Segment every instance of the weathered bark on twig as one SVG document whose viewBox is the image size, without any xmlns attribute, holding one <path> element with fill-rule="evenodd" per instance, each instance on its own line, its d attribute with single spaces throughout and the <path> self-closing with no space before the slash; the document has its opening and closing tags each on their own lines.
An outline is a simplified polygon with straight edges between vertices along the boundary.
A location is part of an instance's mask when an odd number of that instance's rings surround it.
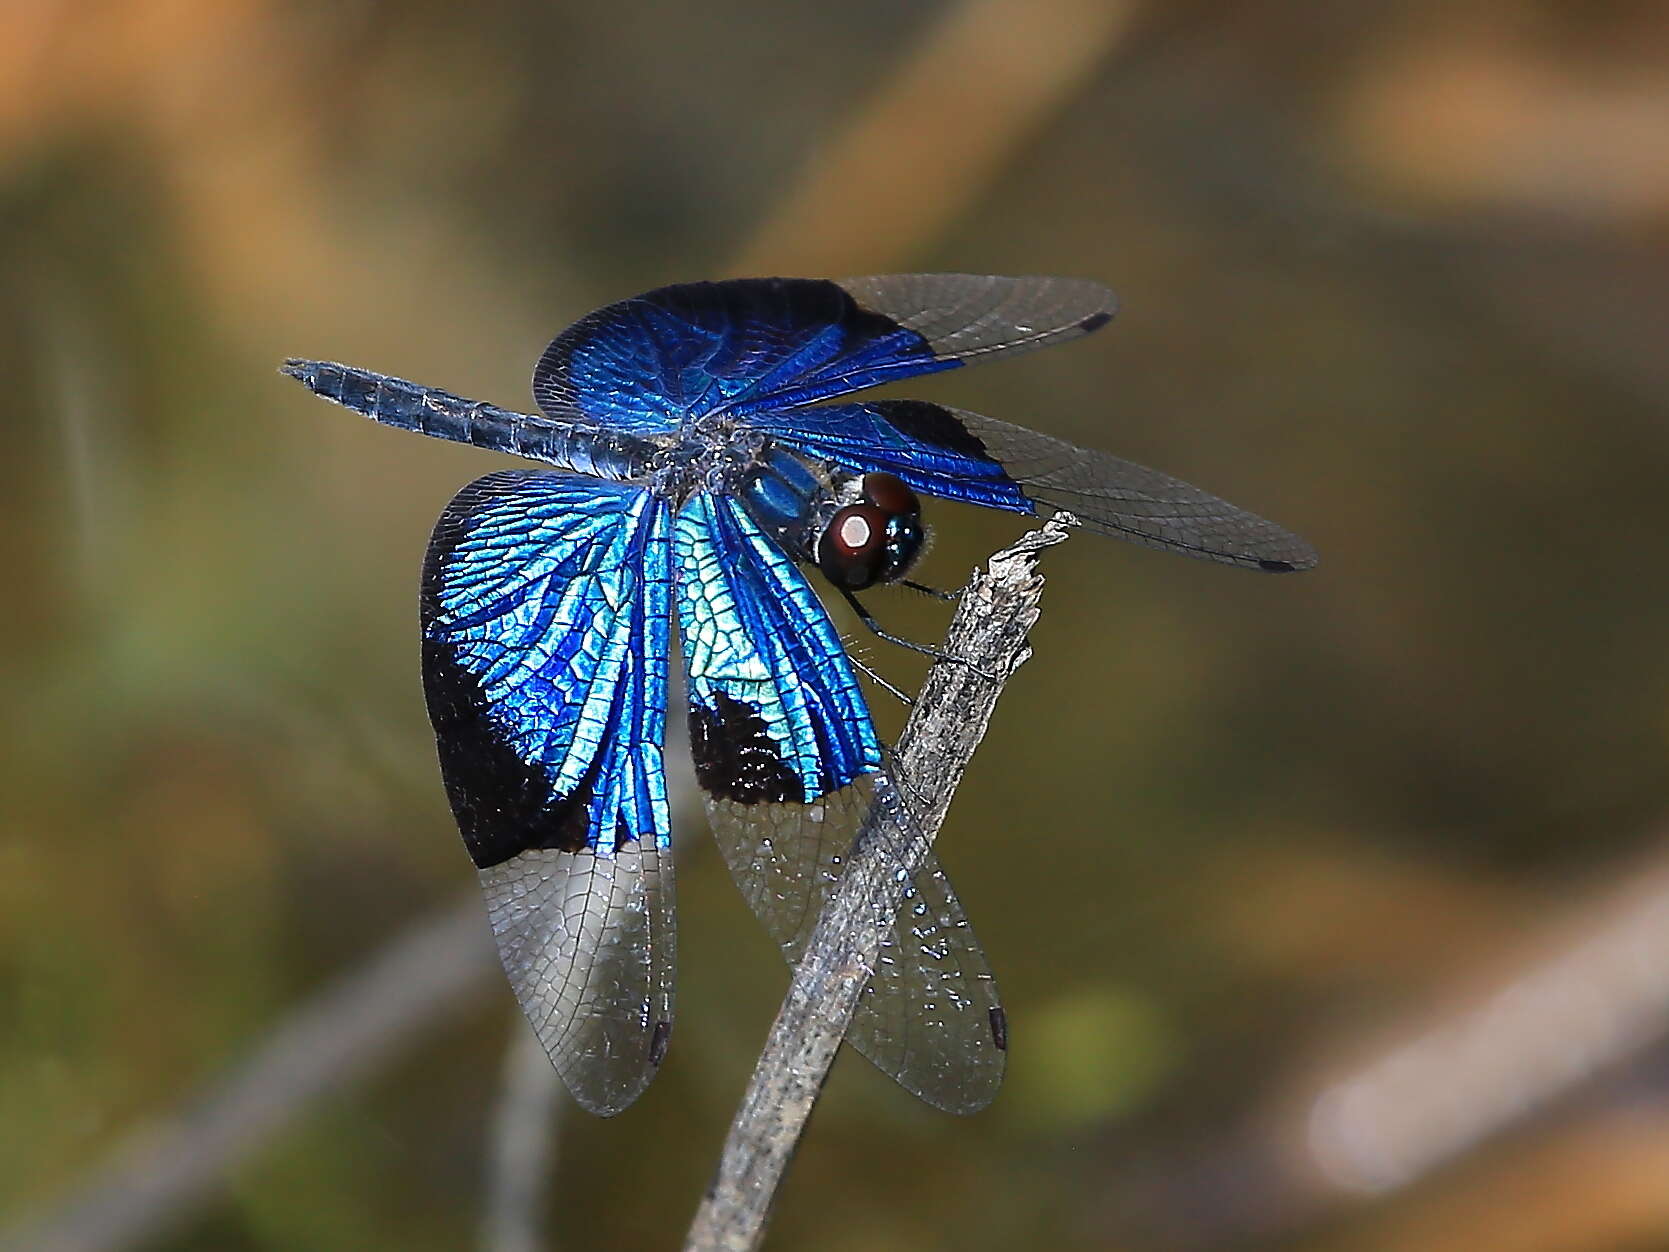
<svg viewBox="0 0 1669 1252">
<path fill-rule="evenodd" d="M 749 1249 L 760 1243 L 774 1197 L 857 1006 L 858 1000 L 892 920 L 889 910 L 876 908 L 898 876 L 895 855 L 883 846 L 903 841 L 867 838 L 868 823 L 808 944 L 731 1127 L 714 1181 L 698 1211 L 687 1240 L 686 1249 Z M 948 658 L 932 666 L 899 743 L 894 768 L 901 789 L 909 790 L 909 814 L 930 846 L 1008 678 L 1029 654 L 1028 635 L 1039 614 L 1042 579 L 1036 568 L 1039 552 L 1065 539 L 1072 519 L 1063 514 L 996 555 L 974 577 L 962 597 L 944 646 Z M 890 808 L 878 804 L 871 821 L 890 821 Z"/>
</svg>

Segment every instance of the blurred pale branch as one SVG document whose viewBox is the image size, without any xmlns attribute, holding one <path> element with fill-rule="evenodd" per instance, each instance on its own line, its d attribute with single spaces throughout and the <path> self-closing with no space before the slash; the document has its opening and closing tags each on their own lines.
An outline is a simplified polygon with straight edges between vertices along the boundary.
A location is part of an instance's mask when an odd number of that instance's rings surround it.
<svg viewBox="0 0 1669 1252">
<path fill-rule="evenodd" d="M 1213 1247 L 1305 1229 L 1359 1201 L 1412 1190 L 1449 1166 L 1584 1091 L 1598 1095 L 1594 1106 L 1570 1112 L 1534 1144 L 1509 1148 L 1511 1164 L 1491 1163 L 1389 1218 L 1373 1246 L 1387 1249 L 1494 1248 L 1552 1249 L 1612 1246 L 1613 1228 L 1627 1227 L 1637 1234 L 1669 1224 L 1669 1189 L 1663 1152 L 1637 1153 L 1641 1144 L 1663 1134 L 1669 1109 L 1660 1095 L 1630 1101 L 1634 1112 L 1625 1114 L 1604 1098 L 1634 1068 L 1658 1065 L 1669 1028 L 1669 856 L 1629 867 L 1527 936 L 1512 932 L 1468 947 L 1503 954 L 1437 969 L 1425 1004 L 1366 1041 L 1357 1036 L 1314 1040 L 1289 1081 L 1240 1129 L 1199 1144 L 1137 1188 L 1180 1246 Z M 1566 1196 L 1567 1214 L 1551 1221 L 1559 1202 L 1527 1209 L 1499 1204 L 1502 1177 L 1515 1170 L 1544 1179 L 1545 1191 Z M 1211 1191 L 1224 1176 L 1255 1178 L 1258 1184 L 1204 1206 L 1187 1198 Z"/>
<path fill-rule="evenodd" d="M 514 1013 L 510 1041 L 506 1051 L 498 1101 L 492 1119 L 485 1173 L 487 1192 L 482 1245 L 485 1252 L 537 1252 L 552 1246 L 542 1231 L 545 1187 L 555 1154 L 557 1124 L 564 1106 L 559 1099 L 562 1082 L 539 1040 L 518 1008 Z"/>
<path fill-rule="evenodd" d="M 1660 1096 L 1601 1108 L 1557 1133 L 1507 1146 L 1501 1153 L 1406 1197 L 1401 1205 L 1375 1212 L 1365 1224 L 1376 1252 L 1582 1252 L 1592 1249 L 1658 1249 L 1669 1226 L 1669 1107 Z"/>
<path fill-rule="evenodd" d="M 814 155 L 793 188 L 730 267 L 734 274 L 795 273 L 832 276 L 906 266 L 993 183 L 1023 143 L 1057 114 L 1117 43 L 1137 6 L 1116 0 L 970 0 L 952 8 L 885 84 Z"/>
<path fill-rule="evenodd" d="M 442 1020 L 464 1009 L 485 989 L 498 966 L 477 895 L 472 890 L 468 899 L 424 919 L 290 1014 L 251 1055 L 180 1110 L 130 1133 L 85 1180 L 48 1212 L 24 1219 L 0 1233 L 3 1252 L 98 1252 L 134 1246 L 178 1223 L 222 1185 L 226 1174 L 304 1112 L 321 1095 L 378 1068 Z"/>
<path fill-rule="evenodd" d="M 1300 1161 L 1340 1190 L 1383 1193 L 1412 1184 L 1447 1160 L 1533 1114 L 1575 1087 L 1664 1040 L 1669 1012 L 1669 860 L 1629 874 L 1588 904 L 1530 936 L 1516 957 L 1489 970 L 1448 970 L 1446 1004 L 1425 1021 L 1405 1023 L 1363 1061 L 1333 1065 L 1331 1075 L 1309 1080 L 1294 1099 L 1294 1141 L 1304 1144 Z"/>
</svg>

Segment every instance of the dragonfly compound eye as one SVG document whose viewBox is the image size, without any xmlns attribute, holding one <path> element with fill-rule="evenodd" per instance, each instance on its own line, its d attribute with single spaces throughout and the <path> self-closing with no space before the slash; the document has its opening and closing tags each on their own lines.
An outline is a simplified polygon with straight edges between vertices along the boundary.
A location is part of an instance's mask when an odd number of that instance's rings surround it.
<svg viewBox="0 0 1669 1252">
<path fill-rule="evenodd" d="M 891 519 L 886 512 L 874 504 L 860 503 L 842 507 L 832 517 L 819 539 L 816 552 L 818 567 L 838 586 L 853 590 L 860 590 L 872 586 L 882 575 L 888 563 L 888 530 Z"/>
<path fill-rule="evenodd" d="M 889 517 L 886 528 L 883 566 L 879 573 L 879 580 L 892 581 L 904 577 L 921 553 L 925 540 L 925 531 L 918 514 L 894 514 Z"/>
<path fill-rule="evenodd" d="M 881 510 L 887 515 L 883 561 L 875 576 L 874 581 L 892 581 L 903 577 L 922 552 L 926 533 L 920 519 L 920 501 L 912 489 L 899 477 L 885 472 L 873 472 L 863 476 L 862 485 L 863 499 Z"/>
<path fill-rule="evenodd" d="M 908 510 L 891 510 L 876 502 L 862 502 L 843 507 L 834 514 L 817 542 L 817 565 L 837 586 L 859 591 L 882 581 L 893 581 L 903 576 L 919 557 L 925 538 L 916 498 L 903 483 L 889 475 L 868 475 L 865 482 L 866 494 L 870 479 L 889 478 L 908 499 Z M 892 503 L 902 502 L 898 496 L 892 496 Z"/>
<path fill-rule="evenodd" d="M 889 514 L 920 516 L 920 502 L 913 490 L 901 479 L 891 473 L 873 472 L 863 476 L 861 487 L 863 499 Z"/>
</svg>

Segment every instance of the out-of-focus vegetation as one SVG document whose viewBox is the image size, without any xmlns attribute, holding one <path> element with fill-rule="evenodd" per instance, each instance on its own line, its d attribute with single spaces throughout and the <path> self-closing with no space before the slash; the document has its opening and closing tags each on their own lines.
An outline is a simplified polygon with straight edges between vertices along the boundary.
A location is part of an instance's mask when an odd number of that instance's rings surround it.
<svg viewBox="0 0 1669 1252">
<path fill-rule="evenodd" d="M 1080 537 L 1049 558 L 1044 623 L 954 809 L 941 848 L 1006 991 L 1013 1041 L 1010 1088 L 987 1114 L 964 1122 L 926 1111 L 854 1059 L 843 1060 L 780 1201 L 779 1247 L 1642 1249 L 1669 1241 L 1669 1109 L 1651 1029 L 1608 1066 L 1573 1045 L 1555 1103 L 1473 1151 L 1399 1173 L 1330 1173 L 1306 1135 L 1331 1075 L 1405 1038 L 1430 1038 L 1432 1106 L 1447 1110 L 1438 1020 L 1604 924 L 1669 830 L 1669 490 L 1669 20 L 1655 3 L 1018 3 L 314 5 L 273 0 L 39 1 L 0 7 L 0 375 L 6 382 L 3 826 L 0 830 L 0 1214 L 15 1218 L 73 1189 L 128 1129 L 169 1113 L 262 1041 L 289 1008 L 466 888 L 472 878 L 440 791 L 416 676 L 415 575 L 429 526 L 452 491 L 498 458 L 380 429 L 314 400 L 274 371 L 285 355 L 338 358 L 515 406 L 544 340 L 591 307 L 667 282 L 749 271 L 928 269 L 1086 274 L 1120 290 L 1121 318 L 1094 340 L 912 389 L 1158 465 L 1290 524 L 1323 552 L 1314 574 L 1265 579 Z M 166 1237 L 190 1249 L 459 1248 L 479 1222 L 483 1142 L 513 1009 L 498 983 L 363 1080 L 310 1107 Z M 668 1247 L 701 1190 L 785 975 L 689 812 L 682 818 L 680 1019 L 663 1075 L 625 1117 L 565 1120 L 548 1208 L 561 1247 Z M 938 504 L 927 576 L 947 585 L 1016 530 L 1012 521 Z M 1616 987 L 1590 978 L 1533 1020 L 1558 1044 L 1616 1013 Z M 941 609 L 898 593 L 873 605 L 895 629 L 934 638 Z M 1632 949 L 1629 987 L 1650 989 L 1669 952 Z M 864 646 L 894 679 L 914 680 L 912 658 Z"/>
</svg>

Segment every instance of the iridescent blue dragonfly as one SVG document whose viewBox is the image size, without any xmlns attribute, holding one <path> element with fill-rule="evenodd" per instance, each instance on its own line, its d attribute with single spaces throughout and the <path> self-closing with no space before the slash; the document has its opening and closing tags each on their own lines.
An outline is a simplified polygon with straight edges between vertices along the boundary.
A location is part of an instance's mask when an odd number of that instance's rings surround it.
<svg viewBox="0 0 1669 1252">
<path fill-rule="evenodd" d="M 1159 472 L 973 413 L 915 400 L 838 401 L 865 388 L 1072 339 L 1105 325 L 1115 309 L 1112 292 L 1089 281 L 943 274 L 830 280 L 767 278 L 669 286 L 596 310 L 556 337 L 532 375 L 539 414 L 523 414 L 342 364 L 291 359 L 283 369 L 320 395 L 391 426 L 509 453 L 552 467 L 495 472 L 463 488 L 442 514 L 426 554 L 421 597 L 423 675 L 446 791 L 483 886 L 502 961 L 523 1009 L 568 1087 L 586 1109 L 613 1115 L 639 1096 L 664 1057 L 673 1018 L 674 924 L 669 811 L 662 758 L 671 620 L 679 622 L 695 770 L 716 838 L 745 898 L 790 959 L 797 959 L 866 812 L 895 788 L 843 642 L 800 567 L 813 567 L 879 631 L 854 593 L 906 579 L 925 541 L 919 493 L 1025 514 L 1062 507 L 1097 532 L 1259 571 L 1292 571 L 1315 563 L 1312 548 L 1280 527 Z M 933 856 L 916 847 L 913 886 L 877 964 L 847 1040 L 910 1091 L 945 1110 L 972 1112 L 992 1099 L 1002 1075 L 1007 1029 L 993 978 L 956 896 Z"/>
</svg>

